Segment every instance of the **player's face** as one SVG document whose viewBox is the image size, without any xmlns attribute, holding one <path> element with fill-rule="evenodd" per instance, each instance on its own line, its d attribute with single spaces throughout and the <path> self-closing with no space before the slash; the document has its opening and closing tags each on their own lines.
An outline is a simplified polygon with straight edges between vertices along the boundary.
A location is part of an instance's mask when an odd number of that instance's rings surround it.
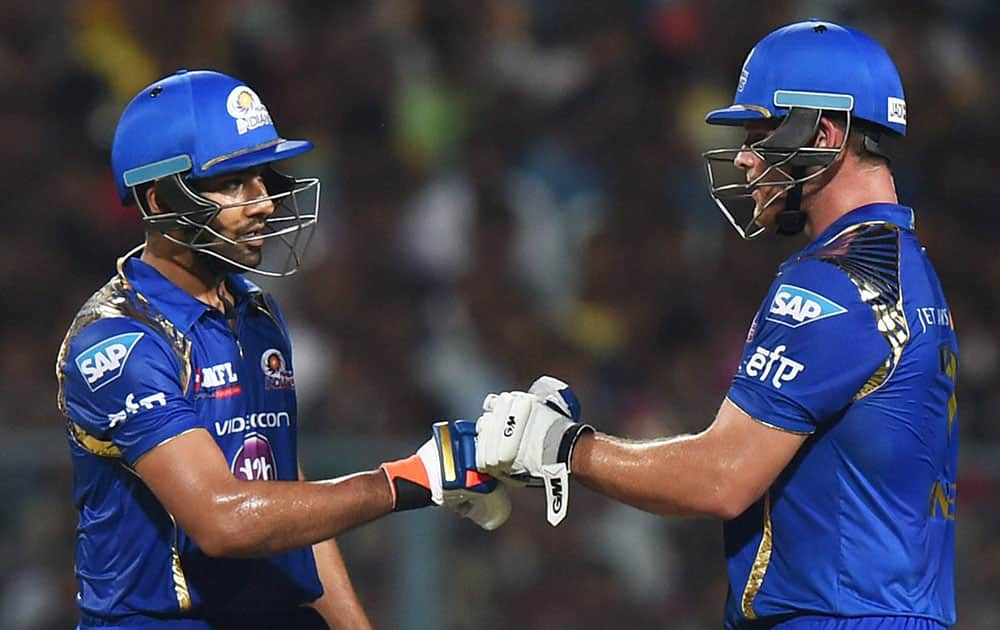
<svg viewBox="0 0 1000 630">
<path fill-rule="evenodd" d="M 268 192 L 262 176 L 264 167 L 258 167 L 197 181 L 195 187 L 201 195 L 220 204 L 223 208 L 210 224 L 211 228 L 237 243 L 223 242 L 212 248 L 215 252 L 248 267 L 257 267 L 261 262 L 263 239 L 258 237 L 264 233 L 265 221 L 276 210 L 272 200 L 266 199 Z"/>
<path fill-rule="evenodd" d="M 779 213 L 784 209 L 787 186 L 782 186 L 789 180 L 779 170 L 773 169 L 764 176 L 763 182 L 775 181 L 776 185 L 772 186 L 763 185 L 754 189 L 751 194 L 755 204 L 754 214 L 756 223 L 766 227 L 773 225 Z M 767 171 L 768 166 L 764 159 L 749 147 L 769 136 L 778 125 L 777 121 L 752 121 L 745 124 L 746 138 L 743 144 L 744 149 L 737 154 L 734 160 L 734 165 L 745 172 L 747 181 L 751 183 Z"/>
</svg>

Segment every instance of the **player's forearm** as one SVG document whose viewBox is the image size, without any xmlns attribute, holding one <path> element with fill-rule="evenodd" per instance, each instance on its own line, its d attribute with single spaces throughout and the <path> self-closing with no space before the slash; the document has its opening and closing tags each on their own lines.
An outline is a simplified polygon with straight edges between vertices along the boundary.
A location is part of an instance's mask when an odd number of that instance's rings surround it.
<svg viewBox="0 0 1000 630">
<path fill-rule="evenodd" d="M 241 481 L 233 484 L 231 492 L 213 498 L 213 526 L 195 540 L 208 555 L 230 557 L 256 557 L 308 546 L 370 521 L 392 511 L 392 497 L 384 472 L 376 470 L 334 480 L 309 482 Z"/>
<path fill-rule="evenodd" d="M 581 437 L 574 450 L 571 468 L 575 479 L 604 495 L 647 511 L 664 515 L 733 518 L 746 508 L 732 493 L 730 480 L 732 471 L 725 460 L 711 450 L 706 433 L 645 441 L 629 441 L 599 433 Z"/>
</svg>

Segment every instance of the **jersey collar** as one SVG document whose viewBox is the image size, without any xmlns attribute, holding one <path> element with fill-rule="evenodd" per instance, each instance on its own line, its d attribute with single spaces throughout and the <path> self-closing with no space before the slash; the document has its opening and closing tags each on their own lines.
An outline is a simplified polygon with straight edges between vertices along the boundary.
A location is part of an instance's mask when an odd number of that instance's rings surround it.
<svg viewBox="0 0 1000 630">
<path fill-rule="evenodd" d="M 171 282 L 153 267 L 135 256 L 129 256 L 120 267 L 126 279 L 137 292 L 149 300 L 151 304 L 176 326 L 182 330 L 187 331 L 207 312 L 212 311 L 212 307 L 198 300 Z M 261 289 L 239 274 L 230 274 L 226 281 L 235 298 L 238 305 L 249 299 L 260 300 L 262 293 Z"/>
<path fill-rule="evenodd" d="M 825 230 L 807 246 L 807 250 L 826 245 L 833 238 L 845 229 L 853 225 L 872 222 L 882 222 L 891 224 L 910 231 L 915 230 L 914 215 L 913 210 L 909 207 L 896 204 L 882 203 L 873 203 L 858 207 L 842 216 Z"/>
</svg>

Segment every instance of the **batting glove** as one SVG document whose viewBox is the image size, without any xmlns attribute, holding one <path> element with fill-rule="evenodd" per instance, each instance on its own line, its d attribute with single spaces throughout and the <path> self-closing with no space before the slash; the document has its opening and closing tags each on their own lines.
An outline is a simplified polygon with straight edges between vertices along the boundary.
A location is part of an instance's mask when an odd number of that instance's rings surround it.
<svg viewBox="0 0 1000 630">
<path fill-rule="evenodd" d="M 505 479 L 509 478 L 532 485 L 533 480 L 540 479 L 546 490 L 547 520 L 554 527 L 564 519 L 568 508 L 570 463 L 573 449 L 580 435 L 595 430 L 589 425 L 579 423 L 580 405 L 569 386 L 553 377 L 543 376 L 534 382 L 529 392 L 511 392 L 487 395 L 483 405 L 484 413 L 477 422 L 476 469 Z"/>
<path fill-rule="evenodd" d="M 386 475 L 392 492 L 393 511 L 402 511 L 434 505 L 444 506 L 471 520 L 484 529 L 491 530 L 498 528 L 508 519 L 511 509 L 510 499 L 504 487 L 494 479 L 476 470 L 476 425 L 469 420 L 448 421 L 433 424 L 433 436 L 412 457 L 382 464 L 381 468 Z"/>
</svg>

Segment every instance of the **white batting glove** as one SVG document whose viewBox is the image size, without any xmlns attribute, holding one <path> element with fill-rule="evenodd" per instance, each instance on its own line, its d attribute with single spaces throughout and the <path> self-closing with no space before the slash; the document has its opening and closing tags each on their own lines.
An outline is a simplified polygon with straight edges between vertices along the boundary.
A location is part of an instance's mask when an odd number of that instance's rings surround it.
<svg viewBox="0 0 1000 630">
<path fill-rule="evenodd" d="M 488 395 L 483 404 L 484 413 L 477 422 L 476 459 L 477 469 L 505 480 L 512 479 L 523 482 L 527 478 L 539 478 L 546 491 L 547 519 L 554 527 L 564 519 L 568 505 L 570 463 L 573 449 L 579 436 L 586 431 L 594 431 L 591 426 L 576 421 L 579 417 L 579 403 L 567 384 L 552 377 L 544 376 L 534 382 L 531 392 L 508 392 Z"/>
</svg>

